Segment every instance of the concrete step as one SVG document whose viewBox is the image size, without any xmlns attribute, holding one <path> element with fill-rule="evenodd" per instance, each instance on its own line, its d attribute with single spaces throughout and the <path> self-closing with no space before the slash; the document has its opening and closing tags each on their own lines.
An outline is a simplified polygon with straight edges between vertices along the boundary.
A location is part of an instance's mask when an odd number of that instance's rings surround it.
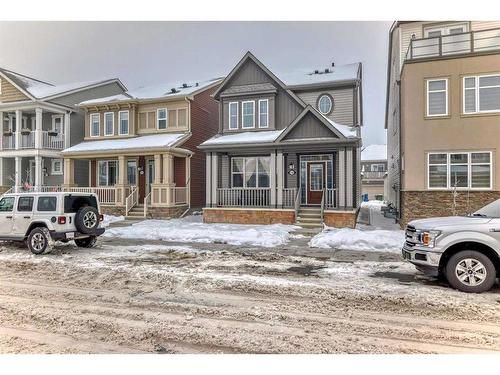
<svg viewBox="0 0 500 375">
<path fill-rule="evenodd" d="M 301 207 L 300 206 L 299 211 L 308 212 L 320 212 L 321 210 L 321 208 L 317 207 Z"/>
<path fill-rule="evenodd" d="M 145 219 L 143 215 L 130 215 L 130 214 L 126 216 L 125 217 L 126 220 L 141 221 Z"/>
<path fill-rule="evenodd" d="M 310 218 L 298 217 L 296 221 L 296 222 L 301 223 L 320 223 L 321 225 L 322 221 L 321 218 Z"/>
<path fill-rule="evenodd" d="M 316 213 L 310 212 L 300 212 L 299 210 L 298 215 L 300 217 L 321 218 L 321 212 Z"/>
<path fill-rule="evenodd" d="M 320 221 L 320 223 L 308 223 L 302 222 L 304 223 L 298 223 L 297 221 L 296 225 L 300 226 L 300 227 L 309 229 L 310 228 L 318 228 L 318 229 L 323 227 L 323 225 Z"/>
</svg>

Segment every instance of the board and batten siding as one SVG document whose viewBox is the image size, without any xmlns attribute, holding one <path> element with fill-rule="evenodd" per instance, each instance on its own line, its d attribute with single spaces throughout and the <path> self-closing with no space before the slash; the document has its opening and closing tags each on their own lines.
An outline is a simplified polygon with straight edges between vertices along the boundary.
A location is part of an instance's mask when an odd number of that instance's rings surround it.
<svg viewBox="0 0 500 375">
<path fill-rule="evenodd" d="M 239 96 L 234 98 L 225 98 L 221 100 L 224 115 L 222 119 L 224 132 L 251 131 L 256 131 L 264 129 L 269 130 L 275 130 L 275 96 L 267 94 L 265 95 Z M 242 101 L 254 101 L 255 105 L 255 128 L 242 128 Z M 259 128 L 259 100 L 268 98 L 268 119 L 269 125 L 265 128 Z M 238 102 L 238 129 L 229 129 L 229 102 Z"/>
<path fill-rule="evenodd" d="M 354 103 L 355 101 L 355 88 L 351 87 L 342 88 L 329 90 L 319 91 L 297 92 L 297 96 L 302 99 L 305 103 L 310 105 L 315 108 L 318 109 L 317 103 L 320 96 L 324 94 L 329 94 L 333 99 L 333 109 L 331 113 L 325 116 L 337 123 L 351 126 L 355 125 Z"/>
<path fill-rule="evenodd" d="M 284 138 L 285 140 L 297 139 L 320 138 L 330 138 L 334 137 L 331 130 L 329 129 L 322 123 L 311 113 L 307 113 Z"/>
<path fill-rule="evenodd" d="M 11 102 L 18 101 L 29 100 L 29 98 L 3 77 L 0 76 L 0 102 Z"/>
</svg>

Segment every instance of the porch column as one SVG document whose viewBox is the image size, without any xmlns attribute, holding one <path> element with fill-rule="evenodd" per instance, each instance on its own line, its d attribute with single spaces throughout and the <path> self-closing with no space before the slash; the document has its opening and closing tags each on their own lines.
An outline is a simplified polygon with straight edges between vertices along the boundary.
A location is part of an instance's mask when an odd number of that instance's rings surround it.
<svg viewBox="0 0 500 375">
<path fill-rule="evenodd" d="M 35 111 L 35 149 L 39 149 L 43 148 L 42 127 L 42 116 L 43 112 L 42 108 L 36 108 Z"/>
<path fill-rule="evenodd" d="M 338 192 L 338 207 L 345 207 L 346 205 L 345 193 L 346 189 L 345 190 L 346 185 L 345 170 L 345 152 L 343 149 L 338 151 L 338 174 L 339 178 L 337 186 Z"/>
<path fill-rule="evenodd" d="M 2 111 L 0 111 L 0 149 L 3 149 L 3 135 L 5 130 L 4 129 L 4 112 Z M 0 182 L 0 187 L 2 184 L 0 180 Z"/>
<path fill-rule="evenodd" d="M 218 155 L 214 153 L 211 158 L 212 165 L 211 169 L 212 181 L 211 188 L 212 196 L 211 201 L 214 206 L 216 206 L 218 202 L 217 196 L 218 190 L 218 171 L 219 157 Z"/>
<path fill-rule="evenodd" d="M 16 125 L 15 140 L 16 144 L 15 145 L 15 149 L 20 149 L 21 142 L 21 138 L 22 118 L 22 111 L 20 110 L 16 110 Z"/>
<path fill-rule="evenodd" d="M 277 153 L 276 160 L 276 175 L 277 197 L 277 203 L 278 207 L 282 207 L 283 203 L 283 199 L 284 177 L 284 160 L 282 151 L 278 151 Z"/>
<path fill-rule="evenodd" d="M 186 202 L 189 208 L 191 205 L 191 195 L 190 197 L 191 189 L 191 173 L 190 175 L 191 169 L 190 167 L 191 163 L 191 157 L 186 157 L 185 160 L 185 168 L 186 188 Z"/>
<path fill-rule="evenodd" d="M 71 117 L 71 113 L 67 112 L 64 116 L 64 122 L 63 126 L 64 132 L 64 148 L 69 148 L 71 145 L 71 134 L 70 125 Z"/>
<path fill-rule="evenodd" d="M 74 180 L 74 159 L 65 158 L 64 161 L 64 181 L 63 186 L 65 190 L 75 185 Z"/>
<path fill-rule="evenodd" d="M 212 207 L 212 200 L 211 187 L 212 183 L 211 164 L 211 153 L 206 153 L 206 179 L 205 177 L 206 183 L 206 206 L 208 207 Z"/>
<path fill-rule="evenodd" d="M 3 168 L 4 165 L 3 160 L 4 160 L 1 156 L 0 158 L 0 188 L 1 190 L 4 185 L 4 183 Z"/>
<path fill-rule="evenodd" d="M 353 149 L 349 147 L 346 151 L 346 170 L 345 174 L 346 182 L 346 207 L 353 207 L 353 201 L 354 175 L 353 170 L 354 172 L 353 161 Z"/>
<path fill-rule="evenodd" d="M 276 207 L 277 200 L 276 199 L 277 180 L 276 177 L 276 153 L 273 151 L 270 156 L 270 203 L 271 207 Z"/>
<path fill-rule="evenodd" d="M 166 189 L 166 204 L 171 205 L 174 201 L 174 196 L 173 192 L 171 188 L 174 187 L 174 157 L 170 154 L 163 154 L 163 184 Z"/>
<path fill-rule="evenodd" d="M 15 182 L 14 180 L 15 186 L 15 192 L 18 192 L 19 188 L 20 184 L 21 186 L 22 176 L 22 158 L 17 156 L 15 158 Z"/>
<path fill-rule="evenodd" d="M 160 154 L 156 154 L 155 156 L 154 154 L 154 184 L 159 185 L 161 184 L 161 158 L 162 158 Z"/>
<path fill-rule="evenodd" d="M 42 164 L 43 160 L 41 156 L 37 155 L 36 157 L 35 155 L 35 173 L 34 184 L 36 189 L 40 189 L 40 188 L 42 184 Z"/>
<path fill-rule="evenodd" d="M 124 155 L 120 155 L 118 158 L 118 182 L 115 187 L 116 187 L 116 194 L 115 201 L 116 199 L 116 204 L 121 205 L 125 205 L 126 201 L 126 197 L 125 190 L 126 184 L 127 178 L 126 180 L 127 172 L 126 159 Z"/>
</svg>

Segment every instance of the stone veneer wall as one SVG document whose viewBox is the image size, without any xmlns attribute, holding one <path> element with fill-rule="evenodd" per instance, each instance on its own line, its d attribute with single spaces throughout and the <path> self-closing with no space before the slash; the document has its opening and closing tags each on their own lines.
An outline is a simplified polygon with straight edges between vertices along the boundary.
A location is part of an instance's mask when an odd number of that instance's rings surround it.
<svg viewBox="0 0 500 375">
<path fill-rule="evenodd" d="M 118 216 L 124 216 L 125 214 L 125 207 L 123 206 L 109 206 L 101 205 L 100 208 L 101 212 L 100 213 L 102 214 Z"/>
<path fill-rule="evenodd" d="M 355 228 L 357 219 L 358 210 L 354 210 L 352 211 L 325 211 L 323 215 L 324 223 L 327 227 L 344 228 Z"/>
<path fill-rule="evenodd" d="M 263 209 L 255 209 L 209 208 L 203 208 L 203 219 L 205 223 L 225 223 L 248 224 L 272 224 L 276 223 L 287 224 L 295 224 L 295 210 Z"/>
<path fill-rule="evenodd" d="M 185 212 L 188 207 L 186 204 L 182 206 L 170 207 L 150 207 L 148 210 L 148 219 L 160 219 L 177 218 L 181 216 Z"/>
<path fill-rule="evenodd" d="M 457 191 L 455 211 L 453 209 L 453 193 L 450 191 L 402 191 L 402 212 L 401 225 L 404 229 L 408 222 L 413 220 L 434 217 L 458 215 L 464 215 L 473 212 L 491 202 L 500 198 L 500 191 Z"/>
</svg>

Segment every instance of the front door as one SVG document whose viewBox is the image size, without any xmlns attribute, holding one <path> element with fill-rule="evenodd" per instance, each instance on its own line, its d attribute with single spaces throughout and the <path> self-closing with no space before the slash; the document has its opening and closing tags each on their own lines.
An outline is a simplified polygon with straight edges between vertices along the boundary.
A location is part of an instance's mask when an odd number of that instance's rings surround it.
<svg viewBox="0 0 500 375">
<path fill-rule="evenodd" d="M 311 162 L 307 164 L 308 168 L 307 174 L 308 172 L 307 197 L 307 203 L 311 205 L 317 205 L 321 204 L 322 199 L 323 195 L 323 190 L 325 187 L 325 163 L 317 163 Z"/>
</svg>

